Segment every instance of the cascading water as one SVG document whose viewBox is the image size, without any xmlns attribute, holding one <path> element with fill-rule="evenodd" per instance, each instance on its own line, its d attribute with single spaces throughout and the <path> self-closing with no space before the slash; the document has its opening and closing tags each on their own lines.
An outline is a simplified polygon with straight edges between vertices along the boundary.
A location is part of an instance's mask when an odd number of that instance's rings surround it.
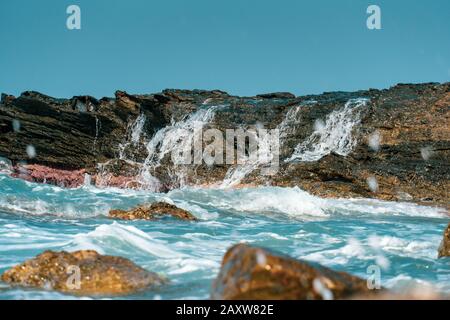
<svg viewBox="0 0 450 320">
<path fill-rule="evenodd" d="M 266 131 L 262 128 L 255 130 L 247 130 L 247 133 L 253 141 L 254 145 L 253 156 L 247 156 L 240 160 L 244 162 L 230 167 L 227 172 L 220 186 L 222 188 L 227 188 L 235 186 L 241 182 L 244 178 L 259 168 L 267 166 L 275 161 L 278 165 L 278 159 L 274 159 L 279 156 L 279 132 L 278 128 L 271 132 Z"/>
<path fill-rule="evenodd" d="M 143 131 L 146 120 L 146 116 L 144 114 L 140 114 L 135 120 L 135 121 L 129 124 L 127 128 L 126 138 L 124 142 L 119 145 L 119 159 L 124 160 L 130 160 L 127 154 L 127 149 L 135 147 L 141 142 L 141 138 L 143 138 Z"/>
<path fill-rule="evenodd" d="M 359 99 L 352 99 L 347 102 L 343 108 L 332 112 L 327 118 L 325 123 L 317 121 L 315 125 L 315 130 L 311 136 L 296 147 L 291 157 L 286 160 L 286 162 L 295 161 L 315 161 L 332 152 L 345 156 L 349 154 L 355 146 L 356 142 L 352 135 L 353 128 L 360 123 L 360 118 L 361 108 L 367 104 L 368 100 L 361 98 Z M 266 162 L 257 159 L 252 161 L 248 161 L 244 164 L 231 167 L 228 171 L 221 185 L 222 188 L 232 187 L 238 184 L 247 176 Z M 279 134 L 279 143 L 281 148 L 284 144 L 285 138 L 302 122 L 299 118 L 299 112 L 304 105 L 309 105 L 317 103 L 316 101 L 306 101 L 300 105 L 290 108 L 282 121 L 277 127 Z M 267 153 L 270 154 L 270 147 Z"/>
<path fill-rule="evenodd" d="M 128 125 L 125 139 L 118 147 L 119 150 L 118 159 L 124 161 L 132 166 L 140 168 L 139 173 L 135 178 L 135 182 L 139 184 L 141 188 L 156 191 L 160 189 L 161 185 L 159 180 L 154 175 L 155 171 L 166 157 L 172 154 L 178 154 L 182 152 L 190 152 L 194 139 L 194 128 L 201 128 L 213 120 L 216 110 L 222 106 L 209 106 L 200 108 L 200 109 L 188 115 L 181 120 L 177 122 L 173 120 L 170 125 L 166 126 L 155 133 L 151 139 L 147 140 L 144 128 L 146 120 L 145 114 L 139 115 L 135 120 Z M 170 178 L 172 184 L 180 186 L 184 185 L 189 170 L 189 166 L 185 165 L 175 165 L 169 161 L 165 167 L 165 171 Z M 108 167 L 110 162 L 98 164 L 98 173 L 97 186 L 108 186 L 108 181 L 111 177 Z M 137 148 L 141 148 L 147 152 L 145 160 L 139 161 L 136 159 L 135 152 Z"/>
<path fill-rule="evenodd" d="M 161 129 L 147 142 L 146 147 L 148 154 L 143 164 L 140 176 L 140 181 L 145 185 L 149 184 L 154 185 L 156 179 L 153 175 L 155 169 L 159 167 L 164 158 L 170 154 L 179 154 L 185 152 L 191 152 L 194 141 L 194 132 L 196 128 L 201 128 L 213 120 L 216 110 L 221 106 L 211 106 L 206 108 L 202 108 L 184 118 L 178 122 L 172 121 L 171 125 L 165 127 Z M 173 183 L 180 185 L 184 185 L 188 169 L 187 165 L 172 165 L 168 167 L 168 172 Z"/>
<path fill-rule="evenodd" d="M 139 145 L 144 141 L 146 136 L 144 130 L 144 126 L 146 121 L 146 117 L 144 114 L 140 114 L 134 121 L 130 121 L 127 126 L 125 137 L 122 143 L 118 144 L 118 159 L 127 163 L 133 166 L 139 167 L 143 165 L 136 160 L 135 152 Z M 97 165 L 96 186 L 101 187 L 106 187 L 110 186 L 110 183 L 113 176 L 112 172 L 110 170 L 110 166 L 115 160 L 110 160 L 104 163 L 98 163 Z"/>
<path fill-rule="evenodd" d="M 222 188 L 229 188 L 238 185 L 247 176 L 259 168 L 273 161 L 273 156 L 279 156 L 278 154 L 274 154 L 271 148 L 275 141 L 271 140 L 266 137 L 262 138 L 255 134 L 254 138 L 259 146 L 259 154 L 264 156 L 257 158 L 249 159 L 243 164 L 230 167 L 221 185 Z M 311 105 L 316 103 L 316 101 L 308 100 L 299 105 L 290 108 L 281 122 L 276 128 L 278 135 L 277 148 L 281 148 L 283 146 L 286 136 L 297 129 L 295 128 L 302 122 L 298 115 L 301 108 L 307 105 Z"/>
<path fill-rule="evenodd" d="M 308 100 L 303 102 L 299 105 L 293 106 L 287 111 L 285 116 L 282 121 L 277 127 L 280 133 L 280 144 L 283 144 L 284 140 L 287 136 L 295 131 L 301 124 L 301 118 L 299 115 L 300 110 L 305 107 L 313 105 L 318 102 L 314 100 Z"/>
<path fill-rule="evenodd" d="M 333 152 L 343 156 L 348 155 L 353 149 L 356 144 L 356 140 L 352 135 L 355 126 L 359 124 L 361 120 L 360 116 L 362 108 L 367 104 L 368 99 L 359 98 L 361 99 L 352 99 L 347 102 L 343 108 L 332 112 L 327 117 L 324 125 L 316 125 L 314 131 L 311 136 L 297 146 L 290 158 L 286 160 L 287 162 L 294 161 L 316 161 Z"/>
</svg>

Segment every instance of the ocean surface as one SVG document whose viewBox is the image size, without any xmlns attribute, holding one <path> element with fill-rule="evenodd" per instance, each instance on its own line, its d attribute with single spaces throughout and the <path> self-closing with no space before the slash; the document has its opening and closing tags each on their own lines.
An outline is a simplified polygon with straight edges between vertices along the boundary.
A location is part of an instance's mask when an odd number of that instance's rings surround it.
<svg viewBox="0 0 450 320">
<path fill-rule="evenodd" d="M 440 291 L 450 293 L 450 266 L 446 260 L 437 260 L 437 250 L 449 218 L 444 209 L 366 199 L 321 199 L 296 188 L 261 187 L 254 189 L 212 189 L 186 188 L 172 191 L 166 194 L 109 188 L 103 189 L 87 186 L 76 189 L 65 189 L 54 186 L 31 183 L 0 174 L 0 273 L 48 249 L 71 251 L 81 249 L 93 249 L 103 254 L 122 256 L 149 270 L 162 274 L 170 280 L 169 285 L 120 299 L 208 299 L 211 285 L 218 273 L 223 255 L 230 246 L 241 241 L 277 250 L 293 257 L 317 262 L 336 270 L 342 270 L 365 278 L 369 277 L 368 266 L 377 265 L 381 270 L 381 285 L 399 290 L 420 285 L 431 286 Z M 190 211 L 199 218 L 200 222 L 188 222 L 166 219 L 159 221 L 114 221 L 106 217 L 110 208 L 127 208 L 157 200 L 170 202 Z M 0 282 L 0 299 L 72 299 L 91 298 L 73 296 L 42 290 L 12 288 Z"/>
</svg>

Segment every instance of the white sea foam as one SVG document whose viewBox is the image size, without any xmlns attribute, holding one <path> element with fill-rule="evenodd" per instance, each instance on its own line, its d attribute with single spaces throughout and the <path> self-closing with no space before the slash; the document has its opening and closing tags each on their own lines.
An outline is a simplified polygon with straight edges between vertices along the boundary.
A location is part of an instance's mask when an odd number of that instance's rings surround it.
<svg viewBox="0 0 450 320">
<path fill-rule="evenodd" d="M 272 213 L 285 214 L 289 216 L 301 218 L 320 218 L 327 217 L 327 214 L 322 210 L 323 200 L 313 196 L 298 188 L 262 187 L 260 188 L 253 188 L 225 191 L 221 191 L 219 196 L 206 197 L 206 201 L 213 206 L 226 209 L 231 209 L 242 212 L 257 214 Z"/>
<path fill-rule="evenodd" d="M 352 215 L 356 214 L 363 215 L 394 215 L 401 216 L 424 217 L 431 217 L 440 218 L 447 217 L 448 213 L 446 209 L 438 207 L 423 206 L 412 203 L 384 201 L 373 199 L 325 199 L 327 210 L 345 215 Z"/>
<path fill-rule="evenodd" d="M 175 275 L 187 273 L 205 269 L 219 269 L 220 252 L 216 250 L 223 246 L 228 246 L 227 242 L 220 243 L 214 240 L 205 241 L 203 248 L 198 248 L 198 242 L 194 241 L 190 241 L 188 245 L 183 241 L 169 244 L 164 238 L 169 236 L 165 234 L 157 232 L 152 233 L 144 232 L 134 226 L 128 226 L 115 222 L 107 225 L 105 224 L 99 226 L 93 231 L 86 234 L 77 234 L 67 246 L 69 250 L 93 249 L 103 254 L 110 254 L 128 257 L 132 257 L 132 260 L 137 260 L 142 261 L 143 265 L 151 270 L 163 270 L 170 275 Z M 216 252 L 215 256 L 211 252 Z"/>
<path fill-rule="evenodd" d="M 256 235 L 256 238 L 270 238 L 278 240 L 290 240 L 286 237 L 285 237 L 273 232 L 263 232 Z"/>
<path fill-rule="evenodd" d="M 324 199 L 312 195 L 298 188 L 264 187 L 226 190 L 216 189 L 194 188 L 185 188 L 172 191 L 165 195 L 142 191 L 107 188 L 101 189 L 91 186 L 68 190 L 54 186 L 31 183 L 4 176 L 0 183 L 0 188 L 5 188 L 5 193 L 0 193 L 0 210 L 16 213 L 35 215 L 51 215 L 70 218 L 86 218 L 105 215 L 112 209 L 157 201 L 171 202 L 191 212 L 199 218 L 205 220 L 218 219 L 218 213 L 216 209 L 229 209 L 239 212 L 255 214 L 284 214 L 290 217 L 302 219 L 325 219 L 334 215 L 350 215 L 373 216 L 383 215 L 440 218 L 449 216 L 447 210 L 443 208 L 417 205 L 412 203 L 383 201 L 374 199 Z M 23 192 L 8 194 L 8 182 L 13 182 Z M 25 194 L 33 194 L 31 198 Z"/>
<path fill-rule="evenodd" d="M 325 218 L 336 214 L 343 215 L 356 215 L 367 216 L 390 215 L 418 217 L 429 217 L 442 218 L 448 216 L 447 210 L 443 208 L 427 206 L 423 206 L 412 203 L 392 202 L 373 199 L 324 199 L 312 195 L 304 191 L 297 187 L 290 188 L 274 187 L 259 187 L 257 188 L 248 188 L 231 190 L 205 189 L 189 189 L 174 191 L 169 193 L 176 198 L 185 197 L 192 198 L 199 197 L 203 199 L 203 203 L 217 208 L 232 209 L 240 212 L 255 213 L 281 213 L 292 217 L 305 218 Z"/>
<path fill-rule="evenodd" d="M 130 249 L 138 250 L 159 258 L 167 258 L 180 255 L 180 254 L 168 248 L 167 244 L 164 241 L 156 239 L 144 232 L 133 226 L 128 226 L 115 222 L 109 225 L 100 225 L 93 231 L 86 234 L 79 234 L 74 237 L 72 244 L 70 244 L 71 249 L 88 249 L 94 247 L 103 254 L 111 248 L 115 248 L 115 250 L 119 250 L 123 253 L 128 253 Z"/>
</svg>

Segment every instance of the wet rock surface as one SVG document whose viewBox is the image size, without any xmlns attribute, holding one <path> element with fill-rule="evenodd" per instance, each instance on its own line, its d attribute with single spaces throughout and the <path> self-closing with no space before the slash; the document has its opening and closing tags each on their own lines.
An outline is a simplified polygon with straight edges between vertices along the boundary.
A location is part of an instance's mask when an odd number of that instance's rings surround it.
<svg viewBox="0 0 450 320">
<path fill-rule="evenodd" d="M 10 269 L 1 275 L 1 280 L 13 286 L 36 288 L 59 291 L 76 295 L 110 296 L 131 294 L 135 292 L 159 286 L 166 282 L 163 278 L 136 265 L 128 259 L 120 257 L 101 255 L 91 250 L 83 250 L 70 253 L 65 251 L 60 252 L 46 251 L 38 256 Z"/>
<path fill-rule="evenodd" d="M 227 129 L 263 127 L 267 129 L 280 129 L 280 168 L 274 175 L 263 175 L 257 165 L 235 185 L 255 186 L 260 185 L 297 186 L 313 194 L 325 197 L 370 197 L 386 200 L 405 201 L 449 207 L 450 171 L 450 84 L 427 83 L 423 84 L 400 84 L 384 90 L 373 89 L 355 92 L 336 92 L 297 97 L 288 93 L 272 93 L 249 97 L 236 97 L 221 91 L 185 90 L 165 90 L 157 94 L 133 95 L 117 90 L 115 97 L 98 99 L 87 96 L 79 96 L 68 99 L 57 99 L 35 92 L 26 92 L 18 97 L 4 95 L 0 104 L 0 157 L 8 158 L 16 165 L 21 163 L 36 164 L 59 170 L 84 170 L 93 176 L 92 182 L 100 186 L 111 185 L 126 188 L 148 188 L 158 191 L 165 191 L 185 185 L 217 185 L 222 183 L 231 165 L 197 165 L 173 166 L 169 152 L 148 172 L 158 181 L 157 187 L 142 180 L 142 167 L 148 159 L 148 142 L 157 132 L 203 109 L 215 106 L 214 115 L 205 127 L 218 129 L 223 133 Z M 318 142 L 317 123 L 326 124 L 333 112 L 340 112 L 349 99 L 367 98 L 367 103 L 351 116 L 355 123 L 351 131 L 355 144 L 349 153 L 344 155 L 331 149 L 319 159 L 312 161 L 288 161 L 299 144 L 306 141 Z M 146 119 L 138 130 L 131 130 L 141 115 Z M 34 146 L 36 153 L 32 158 L 26 151 L 29 145 Z M 39 175 L 35 181 L 54 182 L 43 175 Z"/>
<path fill-rule="evenodd" d="M 438 251 L 438 258 L 449 257 L 450 257 L 450 222 L 449 224 L 445 230 L 444 233 L 443 238 L 440 244 Z"/>
<path fill-rule="evenodd" d="M 229 249 L 224 256 L 220 272 L 213 285 L 211 299 L 221 299 L 232 300 L 247 299 L 268 300 L 272 299 L 291 300 L 343 299 L 358 294 L 369 296 L 384 290 L 368 290 L 367 281 L 358 277 L 342 272 L 337 272 L 319 265 L 291 258 L 269 250 L 242 244 L 238 244 Z"/>
<path fill-rule="evenodd" d="M 174 205 L 164 202 L 156 202 L 149 205 L 138 206 L 138 207 L 128 210 L 111 210 L 109 213 L 109 217 L 114 219 L 129 220 L 155 220 L 170 216 L 180 220 L 191 221 L 195 221 L 198 219 L 189 212 Z"/>
<path fill-rule="evenodd" d="M 46 183 L 68 188 L 75 188 L 80 186 L 84 184 L 86 171 L 84 169 L 76 170 L 70 170 L 54 169 L 46 166 L 38 165 L 21 165 L 19 164 L 13 168 L 11 176 L 23 179 L 31 182 Z"/>
</svg>

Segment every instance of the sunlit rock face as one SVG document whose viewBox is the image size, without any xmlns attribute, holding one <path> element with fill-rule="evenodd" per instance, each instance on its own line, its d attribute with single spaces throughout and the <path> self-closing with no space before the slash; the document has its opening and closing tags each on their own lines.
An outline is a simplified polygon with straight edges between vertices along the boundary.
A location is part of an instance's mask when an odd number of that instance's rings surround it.
<svg viewBox="0 0 450 320">
<path fill-rule="evenodd" d="M 443 238 L 441 243 L 439 247 L 438 253 L 438 257 L 440 258 L 445 257 L 450 257 L 450 224 L 449 224 L 444 232 Z"/>
<path fill-rule="evenodd" d="M 342 272 L 337 272 L 319 265 L 294 259 L 262 248 L 254 247 L 244 244 L 238 244 L 228 250 L 223 259 L 221 270 L 213 285 L 211 296 L 214 299 L 236 300 L 241 299 L 259 299 L 304 300 L 341 299 L 357 294 L 365 294 L 369 295 L 381 290 L 372 291 L 368 289 L 367 281 L 358 277 Z"/>
<path fill-rule="evenodd" d="M 448 206 L 450 183 L 450 128 L 450 83 L 402 84 L 384 90 L 369 90 L 353 92 L 336 92 L 297 97 L 287 93 L 277 93 L 247 97 L 233 96 L 221 91 L 183 90 L 165 90 L 157 94 L 133 95 L 118 90 L 114 98 L 97 99 L 87 96 L 79 96 L 68 99 L 57 99 L 35 92 L 26 92 L 16 98 L 4 94 L 0 107 L 0 156 L 10 159 L 13 164 L 36 164 L 59 170 L 83 170 L 92 176 L 92 183 L 98 186 L 110 186 L 157 191 L 165 191 L 188 185 L 235 187 L 264 185 L 297 186 L 315 195 L 326 197 L 367 197 Z M 175 165 L 171 158 L 172 151 L 183 149 L 179 138 L 192 139 L 192 128 L 195 123 L 224 132 L 228 129 L 262 128 L 279 130 L 279 169 L 272 175 L 263 175 L 261 163 L 254 161 L 242 166 L 234 164 L 199 164 Z M 59 179 L 49 179 L 40 173 L 35 181 L 51 183 Z M 81 175 L 75 174 L 75 183 L 64 182 L 68 185 L 79 185 Z M 187 134 L 181 138 L 177 133 L 181 127 Z"/>
<path fill-rule="evenodd" d="M 96 251 L 84 250 L 70 253 L 47 251 L 7 271 L 1 276 L 1 280 L 13 286 L 47 289 L 77 295 L 111 296 L 118 295 L 125 295 L 162 285 L 165 281 L 161 277 L 138 266 L 129 260 L 121 257 L 100 255 Z"/>
<path fill-rule="evenodd" d="M 168 203 L 162 202 L 156 202 L 149 205 L 144 205 L 128 210 L 111 210 L 109 213 L 109 217 L 114 219 L 125 220 L 155 220 L 160 219 L 166 217 L 172 217 L 181 220 L 190 221 L 194 221 L 198 219 L 189 212 L 183 209 L 179 208 L 174 205 Z"/>
</svg>

